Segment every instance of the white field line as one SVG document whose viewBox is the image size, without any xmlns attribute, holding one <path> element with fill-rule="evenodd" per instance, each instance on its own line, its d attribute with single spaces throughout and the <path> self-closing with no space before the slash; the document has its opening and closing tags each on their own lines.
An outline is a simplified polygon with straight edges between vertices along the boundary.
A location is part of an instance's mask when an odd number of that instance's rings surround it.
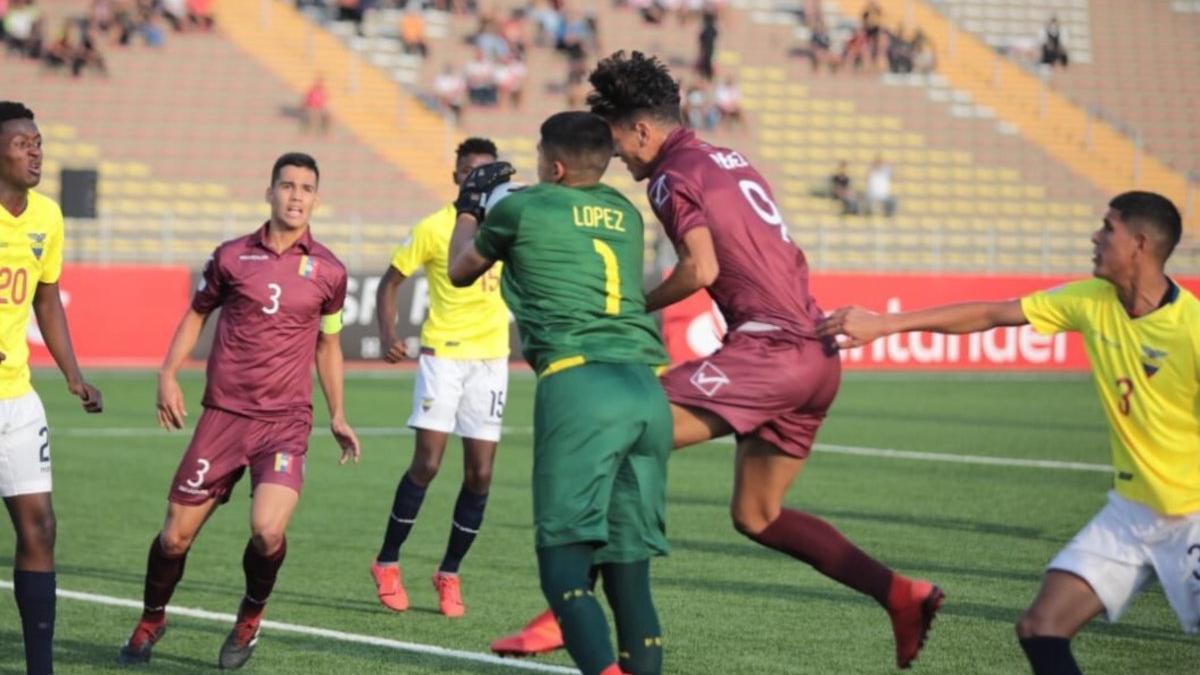
<svg viewBox="0 0 1200 675">
<path fill-rule="evenodd" d="M 264 620 L 261 626 L 269 631 L 286 632 L 344 642 L 367 645 L 389 649 L 529 671 L 553 673 L 578 674 L 576 669 L 528 661 L 505 659 L 488 654 L 463 651 L 431 645 L 401 641 L 322 628 L 268 620 Z M 97 594 L 58 589 L 58 597 L 97 604 L 141 610 L 143 605 L 138 601 Z M 168 607 L 169 614 L 232 624 L 236 619 L 235 615 L 172 605 Z M 0 579 L 0 589 L 13 589 L 13 583 Z"/>
<path fill-rule="evenodd" d="M 889 459 L 1043 469 L 1111 473 L 1112 469 L 1109 464 L 973 455 L 937 452 L 926 452 L 818 443 L 813 446 L 817 452 Z M 167 439 L 167 433 L 155 427 L 147 427 L 68 428 L 55 431 L 54 435 L 74 437 L 143 437 L 160 436 Z M 411 436 L 414 432 L 409 427 L 359 427 L 354 430 L 361 437 Z M 532 434 L 532 427 L 503 427 L 504 434 L 528 436 Z M 328 433 L 324 428 L 313 430 L 313 437 L 321 437 Z M 733 443 L 732 436 L 714 440 L 718 443 Z"/>
</svg>

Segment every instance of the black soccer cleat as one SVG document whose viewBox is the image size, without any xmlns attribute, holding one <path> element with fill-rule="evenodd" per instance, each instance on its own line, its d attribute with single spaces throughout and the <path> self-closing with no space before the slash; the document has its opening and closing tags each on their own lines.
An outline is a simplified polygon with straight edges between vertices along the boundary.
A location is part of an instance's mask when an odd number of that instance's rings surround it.
<svg viewBox="0 0 1200 675">
<path fill-rule="evenodd" d="M 238 622 L 225 640 L 220 651 L 218 664 L 221 669 L 239 669 L 251 658 L 255 650 L 260 629 L 261 617 L 256 617 Z"/>
</svg>

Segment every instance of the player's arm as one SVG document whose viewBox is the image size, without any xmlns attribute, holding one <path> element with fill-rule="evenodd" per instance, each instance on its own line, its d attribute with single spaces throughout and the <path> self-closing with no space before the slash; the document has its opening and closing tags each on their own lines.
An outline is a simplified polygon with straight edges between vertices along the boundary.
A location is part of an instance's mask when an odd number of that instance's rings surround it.
<svg viewBox="0 0 1200 675">
<path fill-rule="evenodd" d="M 383 359 L 389 363 L 399 363 L 407 356 L 404 344 L 397 340 L 395 327 L 397 319 L 397 310 L 396 301 L 399 288 L 407 277 L 394 266 L 389 266 L 382 278 L 376 291 L 376 309 L 380 340 L 384 348 Z"/>
<path fill-rule="evenodd" d="M 880 337 L 900 332 L 919 331 L 958 334 L 982 331 L 1001 326 L 1017 326 L 1029 323 L 1018 299 L 998 302 L 973 302 L 943 305 L 910 312 L 880 314 L 858 307 L 843 307 L 836 310 L 817 326 L 817 334 L 824 337 L 846 336 L 847 340 L 839 340 L 839 346 L 844 349 L 865 345 Z"/>
<path fill-rule="evenodd" d="M 102 399 L 100 391 L 84 379 L 76 358 L 70 336 L 66 315 L 61 299 L 58 282 L 50 283 L 39 282 L 32 302 L 34 311 L 47 348 L 67 380 L 69 391 L 81 399 L 84 409 L 90 413 L 102 412 Z"/>
<path fill-rule="evenodd" d="M 495 261 L 482 255 L 477 249 L 475 242 L 479 222 L 474 214 L 463 213 L 458 216 L 451 240 L 449 258 L 448 273 L 451 283 L 457 287 L 466 287 L 471 285 L 494 265 Z"/>
<path fill-rule="evenodd" d="M 646 309 L 651 313 L 685 299 L 697 291 L 710 286 L 719 276 L 719 267 L 710 230 L 706 227 L 695 227 L 686 232 L 676 247 L 678 261 L 671 273 L 661 284 L 649 292 L 646 297 Z"/>
<path fill-rule="evenodd" d="M 189 307 L 178 324 L 159 373 L 156 399 L 157 415 L 160 426 L 167 430 L 184 428 L 184 419 L 187 415 L 182 391 L 177 380 L 177 373 L 198 342 L 200 334 L 209 315 Z"/>
<path fill-rule="evenodd" d="M 340 325 L 336 332 L 328 331 L 324 324 L 318 338 L 316 353 L 316 366 L 319 380 L 326 400 L 329 414 L 331 431 L 343 451 L 338 464 L 344 464 L 351 458 L 357 463 L 361 455 L 360 445 L 355 433 L 346 420 L 344 409 L 344 363 L 342 350 L 340 344 Z"/>
</svg>

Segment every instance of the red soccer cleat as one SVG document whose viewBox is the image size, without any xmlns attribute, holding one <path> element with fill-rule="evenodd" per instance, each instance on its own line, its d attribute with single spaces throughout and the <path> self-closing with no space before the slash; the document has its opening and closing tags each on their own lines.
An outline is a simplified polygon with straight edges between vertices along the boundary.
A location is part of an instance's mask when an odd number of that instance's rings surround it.
<svg viewBox="0 0 1200 675">
<path fill-rule="evenodd" d="M 439 571 L 435 573 L 432 581 L 439 597 L 439 607 L 442 614 L 451 618 L 462 617 L 465 613 L 465 606 L 462 599 L 460 581 L 458 574 L 443 573 Z"/>
<path fill-rule="evenodd" d="M 547 610 L 531 621 L 516 634 L 501 638 L 491 643 L 491 650 L 498 655 L 525 657 L 551 652 L 564 647 L 564 642 L 561 630 L 551 610 Z"/>
<path fill-rule="evenodd" d="M 154 621 L 140 620 L 127 642 L 121 647 L 118 657 L 118 663 L 122 665 L 135 665 L 149 663 L 151 656 L 152 648 L 166 631 L 166 619 L 164 614 L 160 620 Z"/>
<path fill-rule="evenodd" d="M 944 598 L 944 593 L 936 586 L 926 581 L 912 580 L 896 575 L 889 590 L 888 611 L 892 623 L 896 646 L 896 662 L 899 669 L 908 669 L 924 645 L 933 620 Z"/>
<path fill-rule="evenodd" d="M 398 563 L 380 565 L 377 561 L 371 564 L 370 572 L 376 586 L 379 600 L 384 606 L 393 611 L 400 612 L 406 611 L 409 606 L 409 600 L 402 582 L 402 575 Z"/>
</svg>

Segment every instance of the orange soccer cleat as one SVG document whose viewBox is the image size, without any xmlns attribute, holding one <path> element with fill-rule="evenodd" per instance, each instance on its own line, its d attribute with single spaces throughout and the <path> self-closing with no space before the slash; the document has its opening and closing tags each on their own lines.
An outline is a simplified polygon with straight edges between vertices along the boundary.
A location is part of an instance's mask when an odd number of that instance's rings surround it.
<svg viewBox="0 0 1200 675">
<path fill-rule="evenodd" d="M 393 611 L 398 612 L 406 611 L 409 606 L 409 600 L 402 581 L 402 574 L 398 563 L 381 564 L 376 561 L 371 564 L 370 572 L 376 586 L 379 600 L 384 606 Z"/>
<path fill-rule="evenodd" d="M 891 618 L 895 640 L 897 666 L 901 669 L 907 669 L 917 657 L 926 640 L 934 618 L 944 598 L 944 593 L 936 586 L 926 581 L 912 580 L 896 575 L 889 590 L 888 613 Z"/>
<path fill-rule="evenodd" d="M 460 579 L 458 575 L 438 571 L 433 578 L 433 585 L 439 595 L 439 607 L 442 614 L 451 618 L 462 617 L 465 613 L 465 606 L 462 599 Z"/>
<path fill-rule="evenodd" d="M 546 610 L 531 621 L 516 634 L 501 638 L 491 643 L 491 650 L 498 655 L 526 657 L 557 650 L 564 646 L 562 632 L 551 610 Z"/>
</svg>

